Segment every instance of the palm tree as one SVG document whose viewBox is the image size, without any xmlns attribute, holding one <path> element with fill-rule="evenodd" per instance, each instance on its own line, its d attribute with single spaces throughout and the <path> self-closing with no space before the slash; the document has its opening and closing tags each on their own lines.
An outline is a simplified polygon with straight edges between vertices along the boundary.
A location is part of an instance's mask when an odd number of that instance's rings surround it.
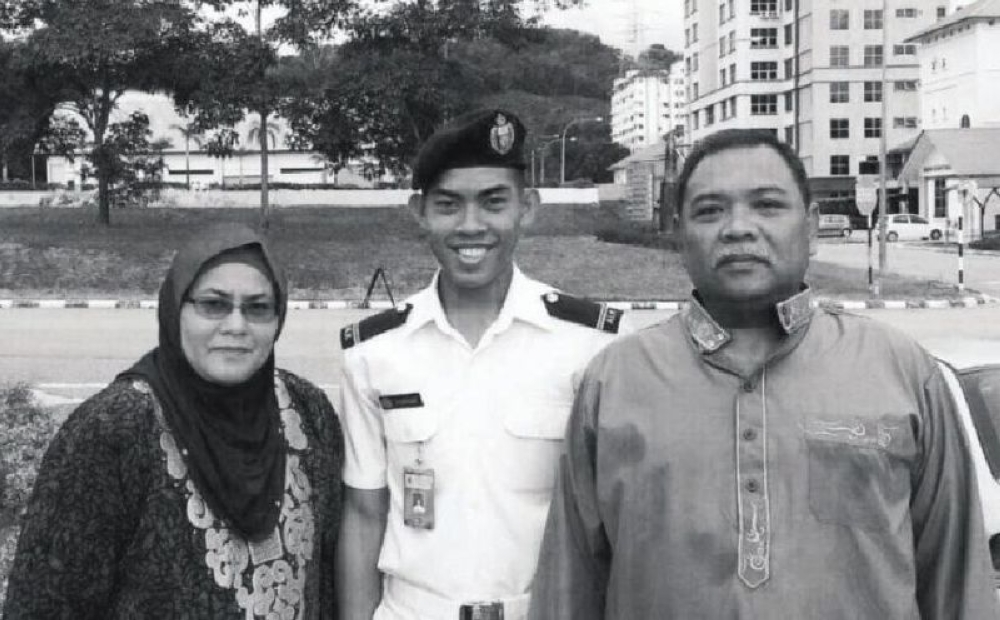
<svg viewBox="0 0 1000 620">
<path fill-rule="evenodd" d="M 185 141 L 185 164 L 186 188 L 190 190 L 190 142 L 193 140 L 200 149 L 202 130 L 192 121 L 184 125 L 172 124 L 171 128 L 181 133 Z"/>
<path fill-rule="evenodd" d="M 247 144 L 251 145 L 255 144 L 262 148 L 269 147 L 272 149 L 276 147 L 277 137 L 279 130 L 279 126 L 271 121 L 267 121 L 266 126 L 266 131 L 261 131 L 261 125 L 259 120 L 252 124 L 248 132 Z M 263 144 L 266 134 L 268 145 Z"/>
</svg>

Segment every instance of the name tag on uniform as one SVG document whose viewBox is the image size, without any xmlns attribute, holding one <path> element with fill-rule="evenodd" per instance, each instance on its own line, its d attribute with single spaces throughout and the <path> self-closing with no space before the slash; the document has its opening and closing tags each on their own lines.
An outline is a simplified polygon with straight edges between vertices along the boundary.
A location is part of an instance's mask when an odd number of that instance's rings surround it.
<svg viewBox="0 0 1000 620">
<path fill-rule="evenodd" d="M 429 530 L 434 528 L 434 469 L 417 467 L 404 467 L 403 475 L 404 526 Z"/>
<path fill-rule="evenodd" d="M 381 407 L 387 410 L 396 409 L 415 408 L 424 406 L 420 393 L 406 393 L 404 394 L 388 394 L 379 396 L 379 402 Z"/>
</svg>

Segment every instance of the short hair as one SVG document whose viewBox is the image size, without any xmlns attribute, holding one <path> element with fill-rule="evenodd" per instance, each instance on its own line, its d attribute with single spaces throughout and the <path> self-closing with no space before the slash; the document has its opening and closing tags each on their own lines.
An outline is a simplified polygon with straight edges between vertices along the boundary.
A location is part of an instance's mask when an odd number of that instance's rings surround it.
<svg viewBox="0 0 1000 620">
<path fill-rule="evenodd" d="M 725 129 L 709 135 L 697 143 L 685 161 L 676 186 L 676 207 L 678 214 L 682 210 L 688 183 L 698 165 L 708 156 L 731 149 L 762 147 L 768 147 L 776 151 L 791 172 L 802 197 L 804 205 L 808 208 L 811 202 L 811 194 L 805 169 L 798 155 L 786 143 L 780 142 L 774 132 L 764 129 Z"/>
</svg>

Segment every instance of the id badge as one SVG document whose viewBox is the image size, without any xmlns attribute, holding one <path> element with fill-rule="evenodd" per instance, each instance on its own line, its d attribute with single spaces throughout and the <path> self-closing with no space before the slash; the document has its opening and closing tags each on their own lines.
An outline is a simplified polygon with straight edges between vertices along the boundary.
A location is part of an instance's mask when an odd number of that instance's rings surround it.
<svg viewBox="0 0 1000 620">
<path fill-rule="evenodd" d="M 412 467 L 404 467 L 403 475 L 404 524 L 409 527 L 429 530 L 434 528 L 434 470 L 430 468 Z"/>
</svg>

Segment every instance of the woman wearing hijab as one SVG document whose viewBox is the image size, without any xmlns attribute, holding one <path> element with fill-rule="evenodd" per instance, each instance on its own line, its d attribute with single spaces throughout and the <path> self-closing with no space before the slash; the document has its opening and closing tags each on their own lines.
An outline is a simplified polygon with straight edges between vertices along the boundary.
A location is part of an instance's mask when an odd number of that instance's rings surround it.
<svg viewBox="0 0 1000 620">
<path fill-rule="evenodd" d="M 334 617 L 333 562 L 340 511 L 340 475 L 343 447 L 340 425 L 326 396 L 312 384 L 288 372 L 275 369 L 273 348 L 286 316 L 286 284 L 262 239 L 246 227 L 232 225 L 211 229 L 177 254 L 159 291 L 159 346 L 72 413 L 55 437 L 42 464 L 24 520 L 5 607 L 5 618 L 181 618 L 200 619 L 253 618 L 314 619 Z"/>
</svg>

